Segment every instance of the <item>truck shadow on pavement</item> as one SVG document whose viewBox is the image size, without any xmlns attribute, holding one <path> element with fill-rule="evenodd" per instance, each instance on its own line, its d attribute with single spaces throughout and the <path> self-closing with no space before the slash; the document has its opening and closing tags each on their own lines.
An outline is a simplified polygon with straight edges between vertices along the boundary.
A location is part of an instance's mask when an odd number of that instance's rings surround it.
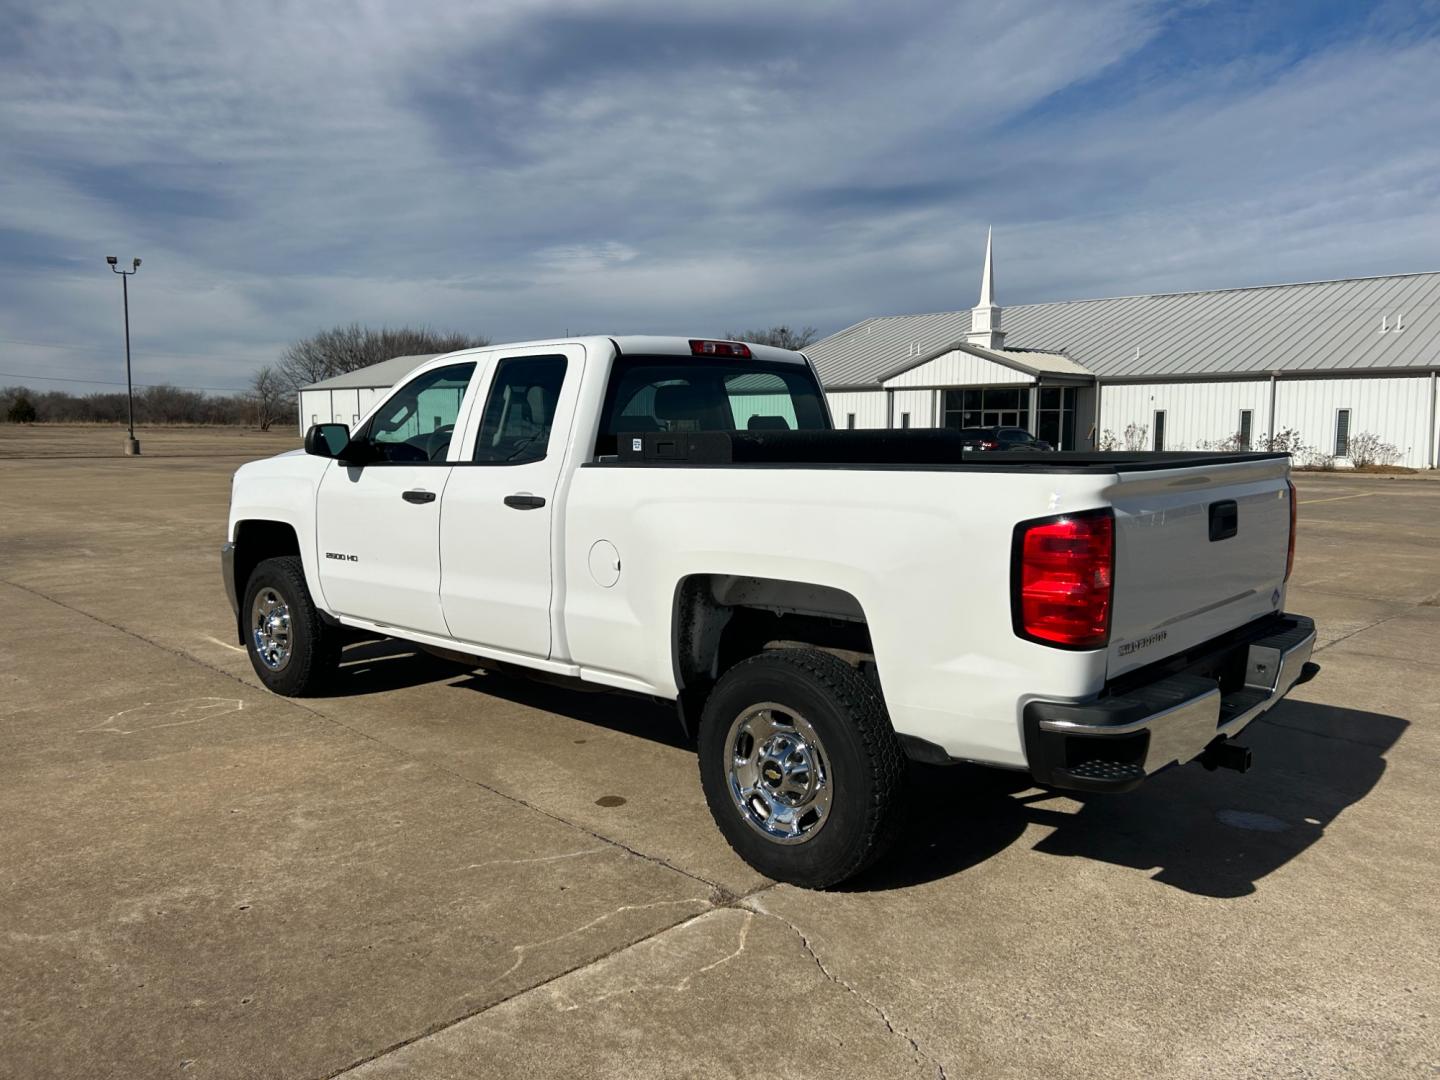
<svg viewBox="0 0 1440 1080">
<path fill-rule="evenodd" d="M 946 775 L 972 767 L 931 770 L 939 776 L 918 778 L 916 802 L 921 812 L 903 848 L 855 884 L 864 890 L 891 888 L 953 874 L 993 852 L 1006 835 L 1018 836 L 1031 823 L 1053 829 L 1032 849 L 1043 854 L 1086 858 L 1146 872 L 1156 881 L 1196 895 L 1231 899 L 1255 893 L 1259 881 L 1308 849 L 1346 808 L 1364 798 L 1379 782 L 1386 768 L 1384 755 L 1399 740 L 1409 722 L 1397 717 L 1288 700 L 1245 732 L 1239 741 L 1253 748 L 1255 763 L 1249 773 L 1209 772 L 1194 764 L 1160 773 L 1129 794 L 1093 795 L 1035 789 L 1023 774 L 1014 774 L 1006 795 L 1002 773 L 971 788 L 970 776 L 953 775 L 948 795 Z"/>
<path fill-rule="evenodd" d="M 1035 850 L 1055 855 L 1075 855 L 1154 872 L 1153 879 L 1190 893 L 1223 899 L 1253 894 L 1258 882 L 1321 840 L 1327 827 L 1348 807 L 1369 795 L 1387 769 L 1384 754 L 1394 746 L 1409 724 L 1402 718 L 1291 700 L 1283 703 L 1248 729 L 1238 740 L 1252 748 L 1255 762 L 1249 773 L 1209 772 L 1194 764 L 1158 775 L 1129 796 L 1085 798 L 1077 814 L 1060 814 L 1033 804 L 1029 809 L 1033 821 L 1057 827 Z"/>
<path fill-rule="evenodd" d="M 397 639 L 364 637 L 346 644 L 341 653 L 341 661 L 335 678 L 325 691 L 325 697 L 338 698 L 360 696 L 432 683 L 451 678 L 467 670 L 456 663 L 427 653 L 419 647 Z"/>
<path fill-rule="evenodd" d="M 906 887 L 957 875 L 1016 844 L 1033 824 L 1051 829 L 1032 849 L 1046 855 L 1086 858 L 1148 873 L 1156 881 L 1196 895 L 1230 899 L 1254 893 L 1259 881 L 1311 847 L 1345 809 L 1370 794 L 1386 772 L 1385 756 L 1410 724 L 1399 717 L 1289 700 L 1247 729 L 1239 741 L 1253 749 L 1254 765 L 1248 773 L 1208 772 L 1196 764 L 1168 769 L 1127 794 L 1103 795 L 1036 789 L 1027 773 L 963 764 L 941 767 L 912 763 L 905 831 L 892 854 L 842 889 L 874 892 Z M 365 694 L 437 681 L 673 748 L 693 750 L 693 742 L 683 737 L 672 705 L 600 688 L 590 691 L 507 674 L 476 672 L 391 640 L 366 641 L 347 648 L 334 696 Z"/>
<path fill-rule="evenodd" d="M 556 685 L 525 676 L 486 672 L 473 674 L 451 684 L 528 707 L 562 715 L 586 724 L 641 738 L 659 745 L 693 751 L 695 745 L 683 735 L 673 703 L 662 703 L 647 697 L 622 693 L 605 687 L 577 688 L 570 684 Z"/>
</svg>

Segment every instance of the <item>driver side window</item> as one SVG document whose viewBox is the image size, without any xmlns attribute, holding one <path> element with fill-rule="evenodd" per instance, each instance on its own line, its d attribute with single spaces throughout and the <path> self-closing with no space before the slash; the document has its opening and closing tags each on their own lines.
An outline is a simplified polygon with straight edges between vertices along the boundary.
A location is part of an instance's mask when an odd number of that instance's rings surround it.
<svg viewBox="0 0 1440 1080">
<path fill-rule="evenodd" d="M 370 422 L 366 435 L 383 460 L 401 462 L 444 461 L 463 398 L 476 366 L 471 362 L 434 369 L 415 378 L 389 399 Z"/>
</svg>

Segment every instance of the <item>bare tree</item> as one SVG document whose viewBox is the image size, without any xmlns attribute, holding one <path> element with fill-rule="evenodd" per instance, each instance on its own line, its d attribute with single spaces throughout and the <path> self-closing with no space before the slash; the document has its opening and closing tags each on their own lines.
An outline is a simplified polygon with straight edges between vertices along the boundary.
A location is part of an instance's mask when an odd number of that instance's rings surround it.
<svg viewBox="0 0 1440 1080">
<path fill-rule="evenodd" d="M 137 424 L 201 424 L 238 425 L 248 422 L 252 409 L 248 394 L 204 394 L 168 386 L 138 388 L 135 395 L 135 417 Z M 124 392 L 96 393 L 77 395 L 55 390 L 31 391 L 21 387 L 0 388 L 0 419 L 9 418 L 9 409 L 22 397 L 34 411 L 34 423 L 123 423 L 127 416 L 127 399 Z M 16 413 L 28 415 L 29 409 Z"/>
<path fill-rule="evenodd" d="M 490 344 L 487 337 L 407 327 L 371 329 L 356 322 L 316 333 L 289 346 L 282 354 L 276 366 L 276 374 L 285 388 L 292 392 L 308 384 L 399 356 L 447 352 Z"/>
<path fill-rule="evenodd" d="M 250 397 L 255 424 L 263 431 L 268 431 L 271 426 L 291 411 L 294 404 L 294 395 L 285 386 L 275 368 L 267 364 L 257 371 L 251 384 Z"/>
<path fill-rule="evenodd" d="M 783 323 L 766 329 L 755 329 L 727 333 L 726 339 L 773 346 L 796 351 L 803 349 L 818 338 L 818 332 L 814 327 L 806 326 L 796 330 Z"/>
</svg>

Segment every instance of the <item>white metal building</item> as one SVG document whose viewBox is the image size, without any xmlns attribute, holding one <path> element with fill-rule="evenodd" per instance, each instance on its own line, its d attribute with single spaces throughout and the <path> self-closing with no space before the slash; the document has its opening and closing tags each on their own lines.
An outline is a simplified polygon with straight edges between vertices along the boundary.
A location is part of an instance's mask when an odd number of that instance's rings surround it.
<svg viewBox="0 0 1440 1080">
<path fill-rule="evenodd" d="M 1437 373 L 1440 369 L 1440 272 L 1209 291 L 1034 304 L 1002 309 L 995 300 L 992 252 L 988 238 L 979 302 L 972 310 L 869 318 L 808 348 L 826 388 L 837 426 L 864 428 L 1016 425 L 1066 449 L 1090 449 L 1111 439 L 1123 444 L 1127 427 L 1143 449 L 1192 449 L 1234 438 L 1260 449 L 1272 432 L 1294 431 L 1314 453 L 1348 463 L 1353 440 L 1370 433 L 1397 448 L 1401 465 L 1422 468 L 1437 466 Z"/>
<path fill-rule="evenodd" d="M 376 400 L 423 362 L 439 354 L 422 354 L 397 357 L 302 387 L 299 392 L 299 428 L 302 437 L 311 425 L 322 423 L 342 423 L 353 428 Z"/>
</svg>

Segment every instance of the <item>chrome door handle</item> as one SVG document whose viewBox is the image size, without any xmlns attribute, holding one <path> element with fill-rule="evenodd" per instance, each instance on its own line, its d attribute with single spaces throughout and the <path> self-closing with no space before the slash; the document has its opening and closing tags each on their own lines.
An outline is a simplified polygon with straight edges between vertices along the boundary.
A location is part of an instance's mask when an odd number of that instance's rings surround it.
<svg viewBox="0 0 1440 1080">
<path fill-rule="evenodd" d="M 434 501 L 436 497 L 436 493 L 421 489 L 412 489 L 403 492 L 402 497 L 405 501 L 415 504 L 426 504 Z"/>
</svg>

